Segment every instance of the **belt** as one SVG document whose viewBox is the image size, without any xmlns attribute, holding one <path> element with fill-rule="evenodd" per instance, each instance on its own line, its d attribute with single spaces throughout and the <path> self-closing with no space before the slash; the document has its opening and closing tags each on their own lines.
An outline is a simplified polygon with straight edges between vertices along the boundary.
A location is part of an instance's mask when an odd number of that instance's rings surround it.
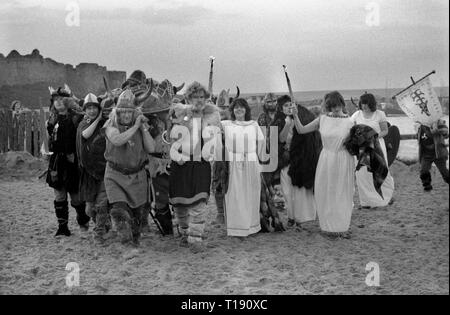
<svg viewBox="0 0 450 315">
<path fill-rule="evenodd" d="M 140 166 L 133 168 L 128 168 L 122 167 L 115 163 L 108 161 L 108 164 L 112 169 L 125 175 L 132 175 L 138 173 L 144 169 L 146 164 L 145 163 Z"/>
</svg>

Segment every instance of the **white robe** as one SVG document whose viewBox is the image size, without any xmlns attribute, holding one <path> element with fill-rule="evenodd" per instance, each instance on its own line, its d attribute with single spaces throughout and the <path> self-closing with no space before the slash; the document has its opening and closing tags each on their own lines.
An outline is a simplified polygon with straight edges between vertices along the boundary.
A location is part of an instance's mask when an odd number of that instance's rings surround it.
<svg viewBox="0 0 450 315">
<path fill-rule="evenodd" d="M 390 172 L 388 174 L 381 187 L 383 198 L 379 195 L 374 186 L 373 181 L 372 173 L 368 171 L 366 165 L 356 172 L 356 183 L 357 183 L 360 205 L 364 207 L 382 207 L 387 206 L 393 195 L 394 189 L 394 180 Z M 380 122 L 386 122 L 387 120 L 384 112 L 378 110 L 368 119 L 366 119 L 361 111 L 358 111 L 353 114 L 352 119 L 356 124 L 366 125 L 374 129 L 377 133 L 381 133 Z M 379 142 L 387 165 L 387 153 L 385 143 L 383 138 L 379 138 Z"/>
<path fill-rule="evenodd" d="M 261 173 L 261 167 L 258 160 L 258 153 L 257 141 L 264 141 L 264 136 L 258 124 L 254 121 L 243 122 L 233 121 L 223 121 L 222 124 L 224 128 L 225 136 L 225 148 L 227 157 L 230 161 L 230 166 L 228 190 L 225 196 L 227 234 L 230 236 L 246 236 L 256 233 L 261 230 L 260 219 Z M 248 141 L 244 141 L 244 135 L 247 135 Z"/>
</svg>

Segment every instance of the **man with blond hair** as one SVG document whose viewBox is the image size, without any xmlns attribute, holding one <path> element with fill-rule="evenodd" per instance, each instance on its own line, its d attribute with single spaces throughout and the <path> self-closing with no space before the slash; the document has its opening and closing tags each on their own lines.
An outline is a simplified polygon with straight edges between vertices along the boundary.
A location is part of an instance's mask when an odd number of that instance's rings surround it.
<svg viewBox="0 0 450 315">
<path fill-rule="evenodd" d="M 205 246 L 202 240 L 203 235 L 208 212 L 206 206 L 210 196 L 211 178 L 211 164 L 203 156 L 199 157 L 195 156 L 194 152 L 201 152 L 205 144 L 205 139 L 200 135 L 200 139 L 196 139 L 192 126 L 196 124 L 202 131 L 208 126 L 220 126 L 220 115 L 217 107 L 206 102 L 209 97 L 209 93 L 204 86 L 196 81 L 189 86 L 185 95 L 188 105 L 176 104 L 177 109 L 169 114 L 173 119 L 177 112 L 181 112 L 183 117 L 176 117 L 171 121 L 186 126 L 189 133 L 184 135 L 186 139 L 177 139 L 177 141 L 181 140 L 189 146 L 189 151 L 180 153 L 186 158 L 172 158 L 171 170 L 169 180 L 169 192 L 170 202 L 174 207 L 176 217 L 180 227 L 180 232 L 182 235 L 180 246 L 189 247 L 195 253 L 205 251 Z"/>
</svg>

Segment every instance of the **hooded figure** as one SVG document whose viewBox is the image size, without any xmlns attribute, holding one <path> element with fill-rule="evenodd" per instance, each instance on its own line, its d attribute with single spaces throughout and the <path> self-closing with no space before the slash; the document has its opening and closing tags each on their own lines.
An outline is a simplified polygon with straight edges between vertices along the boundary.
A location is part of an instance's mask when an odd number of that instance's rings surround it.
<svg viewBox="0 0 450 315">
<path fill-rule="evenodd" d="M 106 145 L 105 158 L 107 162 L 104 179 L 107 197 L 112 206 L 111 215 L 122 242 L 127 243 L 132 240 L 134 245 L 138 246 L 143 209 L 149 201 L 149 184 L 145 167 L 148 161 L 148 154 L 154 152 L 155 144 L 145 124 L 146 118 L 135 108 L 135 96 L 128 88 L 119 97 L 117 106 L 112 112 L 109 119 L 104 126 L 107 140 Z"/>
</svg>

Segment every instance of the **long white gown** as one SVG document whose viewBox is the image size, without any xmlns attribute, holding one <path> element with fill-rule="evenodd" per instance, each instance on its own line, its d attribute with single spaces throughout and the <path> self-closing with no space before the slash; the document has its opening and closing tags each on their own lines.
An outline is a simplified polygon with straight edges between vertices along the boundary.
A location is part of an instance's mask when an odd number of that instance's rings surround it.
<svg viewBox="0 0 450 315">
<path fill-rule="evenodd" d="M 228 191 L 225 196 L 226 211 L 225 211 L 227 230 L 227 236 L 239 236 L 244 237 L 259 232 L 261 228 L 260 223 L 260 219 L 261 173 L 262 169 L 259 162 L 257 152 L 257 141 L 264 141 L 264 136 L 256 121 L 227 121 L 222 121 L 225 135 L 225 148 L 227 157 L 230 161 L 230 165 Z"/>
<path fill-rule="evenodd" d="M 387 206 L 389 202 L 392 198 L 395 186 L 394 184 L 394 180 L 390 172 L 388 174 L 381 188 L 383 196 L 383 199 L 376 191 L 373 182 L 372 173 L 368 171 L 366 165 L 356 172 L 356 183 L 357 183 L 360 205 L 364 207 L 382 207 Z M 362 111 L 358 111 L 353 114 L 352 119 L 356 124 L 361 124 L 366 125 L 374 129 L 377 133 L 381 133 L 380 122 L 388 122 L 384 112 L 378 110 L 373 113 L 373 116 L 368 119 L 364 117 Z M 387 164 L 387 153 L 385 143 L 383 138 L 379 138 L 379 142 Z"/>
<path fill-rule="evenodd" d="M 283 193 L 286 203 L 288 218 L 293 220 L 297 223 L 302 223 L 316 220 L 316 203 L 314 197 L 313 189 L 307 189 L 304 187 L 299 188 L 299 187 L 293 185 L 291 178 L 288 174 L 289 170 L 289 165 L 281 170 L 280 179 Z M 292 130 L 288 133 L 286 144 L 288 148 L 290 147 L 293 135 Z"/>
<path fill-rule="evenodd" d="M 321 230 L 328 232 L 345 232 L 349 230 L 353 206 L 355 161 L 353 156 L 346 150 L 343 144 L 348 136 L 353 125 L 350 117 L 340 118 L 330 117 L 323 114 L 320 118 L 320 131 L 323 147 L 319 159 L 316 171 L 315 184 L 315 189 L 314 193 L 317 206 L 317 213 Z"/>
</svg>

